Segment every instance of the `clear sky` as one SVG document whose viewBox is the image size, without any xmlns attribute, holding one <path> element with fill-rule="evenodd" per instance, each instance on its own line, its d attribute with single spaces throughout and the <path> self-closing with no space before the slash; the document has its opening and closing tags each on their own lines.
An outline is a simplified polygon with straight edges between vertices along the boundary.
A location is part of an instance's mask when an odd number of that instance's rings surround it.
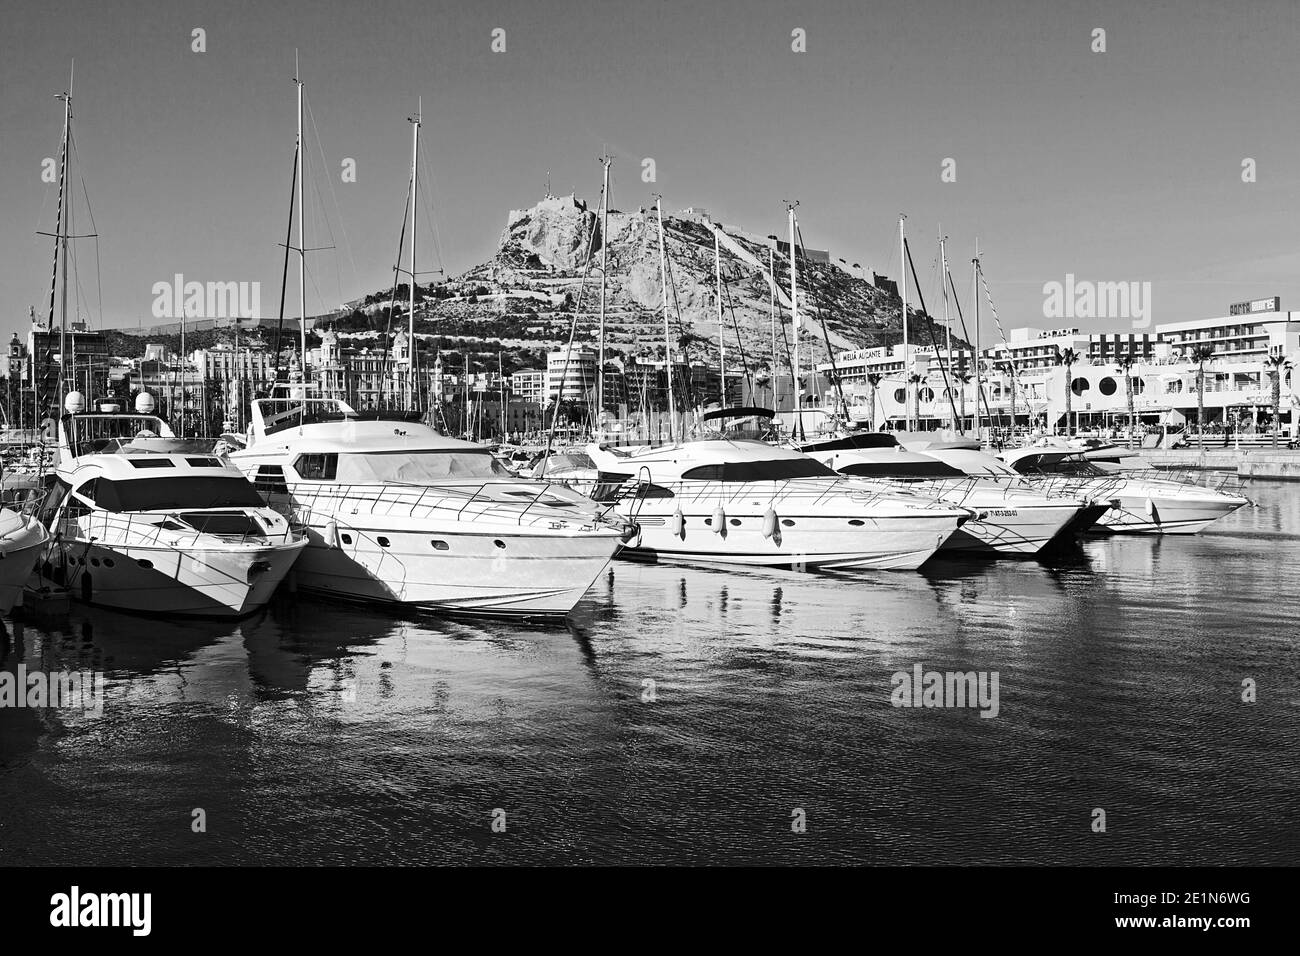
<svg viewBox="0 0 1300 956">
<path fill-rule="evenodd" d="M 814 2 L 631 0 L 436 2 L 79 2 L 4 0 L 0 11 L 0 334 L 26 327 L 28 305 L 46 308 L 51 260 L 50 242 L 34 232 L 53 228 L 56 186 L 41 182 L 41 162 L 57 153 L 69 61 L 76 58 L 75 123 L 78 151 L 98 230 L 104 325 L 152 324 L 152 285 L 182 272 L 187 280 L 261 282 L 263 314 L 276 312 L 294 133 L 293 55 L 296 46 L 329 177 L 317 166 L 307 184 L 312 206 L 328 209 L 333 236 L 310 214 L 308 244 L 340 247 L 311 257 L 309 312 L 388 286 L 405 196 L 410 137 L 407 119 L 422 95 L 438 244 L 420 268 L 442 265 L 453 274 L 492 255 L 508 212 L 541 199 L 549 169 L 555 191 L 597 198 L 602 146 L 614 151 L 614 207 L 632 209 L 660 190 L 669 209 L 695 205 L 761 235 L 783 229 L 785 198 L 797 199 L 807 244 L 896 276 L 896 216 L 904 211 L 930 309 L 936 311 L 932 262 L 941 222 L 964 297 L 976 235 L 1004 326 L 1045 325 L 1042 286 L 1051 280 L 1150 281 L 1155 322 L 1225 314 L 1229 302 L 1276 294 L 1300 309 L 1300 245 L 1292 222 L 1300 190 L 1300 81 L 1296 76 L 1298 7 L 1294 2 Z M 85 316 L 100 322 L 93 244 L 81 243 L 78 274 Z M 1059 322 L 1127 331 L 1129 320 Z M 658 184 L 641 182 L 642 158 L 655 158 Z M 343 158 L 356 159 L 357 182 L 339 181 Z M 1093 28 L 1106 29 L 1106 53 L 1091 52 Z M 506 53 L 490 51 L 494 27 L 506 30 Z M 193 28 L 206 30 L 206 53 L 191 52 Z M 939 179 L 944 158 L 956 160 L 956 183 Z M 1241 182 L 1245 157 L 1257 161 L 1257 182 Z M 806 30 L 806 53 L 791 52 L 795 28 Z M 78 228 L 87 225 L 78 182 Z"/>
</svg>

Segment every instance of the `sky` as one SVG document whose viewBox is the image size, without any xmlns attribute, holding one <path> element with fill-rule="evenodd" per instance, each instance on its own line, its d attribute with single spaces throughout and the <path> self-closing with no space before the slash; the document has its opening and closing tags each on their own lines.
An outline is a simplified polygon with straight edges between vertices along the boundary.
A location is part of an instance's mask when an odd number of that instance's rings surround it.
<svg viewBox="0 0 1300 956">
<path fill-rule="evenodd" d="M 295 130 L 294 49 L 298 49 L 308 105 L 307 245 L 335 248 L 309 254 L 308 313 L 390 286 L 410 164 L 410 117 L 423 99 L 422 151 L 432 175 L 422 205 L 420 268 L 456 274 L 492 256 L 509 211 L 534 205 L 546 189 L 598 201 L 602 149 L 613 154 L 612 207 L 635 208 L 661 192 L 668 211 L 694 205 L 760 236 L 784 230 L 786 200 L 796 200 L 806 243 L 896 277 L 898 216 L 903 213 L 929 310 L 937 312 L 937 239 L 942 232 L 966 312 L 975 239 L 1002 326 L 1142 331 L 1140 324 L 1225 315 L 1231 302 L 1276 295 L 1300 310 L 1300 242 L 1292 225 L 1300 191 L 1300 89 L 1293 75 L 1300 5 L 1288 2 L 875 2 L 611 0 L 288 2 L 83 2 L 0 0 L 0 335 L 27 328 L 29 305 L 43 316 L 48 305 L 52 249 L 58 186 L 42 181 L 42 161 L 58 155 L 64 91 L 74 58 L 74 230 L 89 233 L 83 182 L 99 239 L 77 241 L 73 309 L 93 327 L 154 325 L 154 285 L 181 273 L 187 282 L 259 282 L 262 314 L 277 312 Z M 1044 283 L 1150 282 L 1151 314 L 1079 319 L 1044 317 Z M 645 158 L 654 159 L 656 183 L 641 181 Z M 356 161 L 356 182 L 340 179 L 347 159 Z M 1254 159 L 1255 182 L 1242 182 L 1245 159 Z M 984 300 L 984 342 L 996 335 Z M 491 50 L 497 29 L 505 30 L 505 53 Z M 205 51 L 194 52 L 193 30 L 205 30 Z M 794 30 L 804 30 L 806 50 L 792 51 Z M 1094 52 L 1096 28 L 1105 29 L 1105 52 Z M 955 182 L 940 177 L 949 158 Z"/>
</svg>

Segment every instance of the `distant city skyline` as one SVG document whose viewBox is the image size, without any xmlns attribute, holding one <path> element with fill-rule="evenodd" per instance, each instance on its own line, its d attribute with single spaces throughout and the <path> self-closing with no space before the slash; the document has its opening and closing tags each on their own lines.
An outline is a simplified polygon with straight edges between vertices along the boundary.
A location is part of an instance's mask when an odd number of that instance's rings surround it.
<svg viewBox="0 0 1300 956">
<path fill-rule="evenodd" d="M 602 148 L 613 153 L 613 206 L 633 210 L 662 192 L 666 211 L 698 206 L 757 235 L 783 232 L 785 199 L 797 200 L 806 242 L 865 269 L 898 278 L 897 215 L 903 211 L 929 311 L 939 313 L 934 257 L 941 227 L 969 322 L 970 262 L 977 236 L 1001 325 L 1142 331 L 1141 325 L 1224 315 L 1232 302 L 1275 295 L 1300 310 L 1300 253 L 1289 214 L 1300 198 L 1300 146 L 1285 67 L 1297 39 L 1297 10 L 1288 3 L 1095 4 L 1086 9 L 1027 3 L 802 3 L 631 4 L 494 2 L 438 8 L 410 1 L 212 6 L 196 2 L 102 5 L 19 1 L 6 6 L 0 38 L 0 169 L 0 285 L 5 339 L 48 305 L 51 257 L 57 185 L 42 180 L 43 162 L 57 157 L 69 63 L 76 58 L 73 131 L 99 240 L 80 240 L 70 302 L 93 327 L 153 325 L 154 286 L 179 274 L 199 282 L 259 283 L 262 315 L 277 311 L 294 137 L 294 50 L 299 49 L 309 108 L 308 246 L 336 246 L 309 256 L 308 313 L 320 313 L 390 285 L 409 173 L 410 117 L 423 98 L 423 151 L 433 180 L 421 211 L 421 268 L 454 275 L 492 256 L 509 210 L 534 205 L 546 190 L 598 200 Z M 1043 285 L 1067 280 L 1148 284 L 1147 314 L 1097 319 L 1047 318 Z M 72 180 L 76 232 L 90 231 L 81 181 Z M 657 183 L 641 181 L 646 158 L 653 158 Z M 997 335 L 984 302 L 984 344 Z M 285 314 L 297 316 L 293 270 Z M 341 178 L 346 160 L 355 160 L 356 182 Z M 1242 181 L 1248 159 L 1256 181 Z"/>
</svg>

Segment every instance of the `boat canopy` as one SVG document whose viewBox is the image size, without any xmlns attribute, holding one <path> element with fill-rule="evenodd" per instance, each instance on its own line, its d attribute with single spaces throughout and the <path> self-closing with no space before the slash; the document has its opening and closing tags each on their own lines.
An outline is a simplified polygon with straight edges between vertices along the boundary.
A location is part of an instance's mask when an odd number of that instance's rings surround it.
<svg viewBox="0 0 1300 956">
<path fill-rule="evenodd" d="M 895 436 L 885 433 L 863 433 L 852 435 L 805 443 L 799 447 L 805 453 L 862 449 L 873 449 L 898 447 L 899 443 Z"/>
<path fill-rule="evenodd" d="M 703 421 L 713 421 L 737 418 L 748 418 L 755 417 L 771 419 L 775 416 L 774 410 L 755 406 L 738 406 L 734 407 L 719 408 L 707 411 L 702 416 Z"/>
<path fill-rule="evenodd" d="M 338 453 L 334 479 L 343 484 L 358 484 L 390 482 L 408 484 L 425 484 L 444 481 L 449 478 L 484 479 L 513 476 L 486 448 L 476 449 L 458 448 L 453 450 L 418 450 L 368 451 L 364 453 Z"/>
</svg>

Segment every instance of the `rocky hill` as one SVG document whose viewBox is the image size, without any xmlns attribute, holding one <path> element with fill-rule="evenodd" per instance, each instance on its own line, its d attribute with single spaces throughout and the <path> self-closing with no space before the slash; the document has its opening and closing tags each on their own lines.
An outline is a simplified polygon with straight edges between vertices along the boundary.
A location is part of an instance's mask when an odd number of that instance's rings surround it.
<svg viewBox="0 0 1300 956">
<path fill-rule="evenodd" d="M 548 197 L 529 209 L 511 211 L 494 257 L 442 285 L 418 289 L 418 331 L 449 346 L 477 341 L 514 350 L 542 351 L 566 341 L 571 321 L 578 316 L 578 341 L 594 342 L 597 326 L 601 245 L 607 242 L 606 347 L 611 354 L 654 354 L 663 347 L 663 302 L 657 221 L 654 209 L 608 213 L 608 236 L 602 236 L 597 212 L 573 196 Z M 719 226 L 700 213 L 689 210 L 664 216 L 671 335 L 694 357 L 716 361 L 718 326 L 714 247 L 715 231 L 722 249 L 723 301 L 729 364 L 740 364 L 737 331 L 750 366 L 767 366 L 771 358 L 770 284 L 768 270 L 771 243 L 730 226 Z M 801 256 L 798 264 L 799 308 L 806 321 L 801 346 L 805 364 L 826 359 L 826 338 L 836 350 L 897 343 L 901 339 L 900 302 L 894 290 L 880 289 L 833 263 L 808 260 Z M 774 254 L 779 343 L 790 338 L 789 257 L 779 249 Z M 371 330 L 385 325 L 390 290 L 381 290 L 357 304 Z M 928 320 L 909 309 L 913 341 L 926 342 Z M 779 344 L 778 362 L 787 361 Z"/>
</svg>

